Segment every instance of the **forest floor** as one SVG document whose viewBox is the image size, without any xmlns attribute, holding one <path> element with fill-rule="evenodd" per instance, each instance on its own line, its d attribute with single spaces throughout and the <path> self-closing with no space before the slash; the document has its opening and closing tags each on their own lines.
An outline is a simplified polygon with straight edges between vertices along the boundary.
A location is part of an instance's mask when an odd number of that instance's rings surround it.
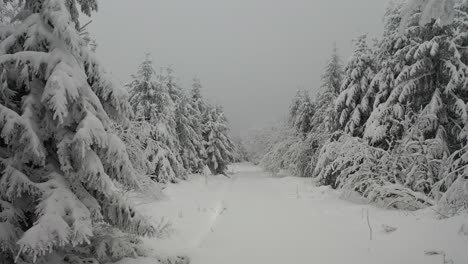
<svg viewBox="0 0 468 264">
<path fill-rule="evenodd" d="M 166 197 L 157 201 L 136 199 L 140 210 L 157 224 L 163 217 L 172 224 L 170 232 L 160 239 L 144 239 L 146 246 L 152 249 L 151 255 L 185 255 L 195 264 L 292 264 L 299 263 L 342 264 L 346 263 L 373 264 L 415 264 L 442 264 L 446 263 L 463 264 L 468 263 L 468 214 L 441 220 L 432 208 L 414 212 L 388 210 L 361 203 L 351 202 L 341 198 L 339 192 L 326 187 L 315 187 L 309 179 L 290 177 L 273 177 L 256 166 L 245 164 L 232 166 L 233 175 L 229 178 L 222 176 L 193 176 L 187 181 L 167 186 L 164 191 Z M 118 264 L 157 264 L 154 258 L 124 259 Z"/>
</svg>

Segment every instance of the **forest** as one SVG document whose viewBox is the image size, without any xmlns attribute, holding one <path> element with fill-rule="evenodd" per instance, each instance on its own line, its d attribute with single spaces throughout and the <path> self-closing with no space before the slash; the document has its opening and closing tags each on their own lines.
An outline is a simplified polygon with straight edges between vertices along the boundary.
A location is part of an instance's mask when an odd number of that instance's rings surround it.
<svg viewBox="0 0 468 264">
<path fill-rule="evenodd" d="M 321 74 L 321 85 L 297 91 L 290 104 L 287 120 L 249 131 L 241 137 L 233 135 L 224 107 L 205 99 L 202 78 L 193 78 L 191 86 L 182 85 L 172 66 L 160 66 L 151 54 L 141 50 L 142 60 L 125 85 L 119 84 L 98 59 L 99 46 L 80 17 L 91 17 L 98 9 L 98 0 L 0 0 L 0 264 L 80 264 L 117 263 L 122 264 L 249 263 L 295 263 L 310 260 L 306 248 L 298 255 L 293 250 L 309 244 L 315 249 L 328 241 L 298 239 L 308 230 L 320 231 L 297 219 L 302 218 L 326 224 L 331 208 L 346 221 L 348 209 L 364 220 L 361 243 L 376 242 L 368 246 L 374 251 L 351 259 L 350 263 L 389 263 L 391 255 L 376 259 L 385 236 L 401 231 L 387 222 L 401 223 L 402 232 L 387 248 L 395 248 L 409 237 L 417 237 L 403 222 L 408 221 L 421 233 L 427 232 L 434 243 L 421 239 L 414 243 L 419 250 L 401 263 L 466 263 L 468 256 L 462 249 L 468 245 L 468 89 L 468 0 L 415 0 L 389 2 L 384 17 L 384 28 L 377 40 L 364 33 L 353 40 L 353 53 L 349 59 L 343 60 L 336 45 L 330 48 L 330 57 Z M 355 257 L 352 245 L 339 242 L 353 237 L 342 238 L 348 230 L 330 227 L 329 233 L 320 236 L 330 238 L 330 243 Z M 241 246 L 260 229 L 262 238 L 255 253 Z M 290 243 L 279 243 L 285 252 L 275 252 L 277 237 L 269 237 L 273 230 Z M 203 238 L 192 250 L 189 237 L 199 231 Z M 339 256 L 323 256 L 320 263 L 343 263 Z M 401 220 L 401 211 L 417 218 Z M 428 232 L 439 228 L 446 234 Z M 315 195 L 324 200 L 306 200 Z M 377 222 L 384 232 L 375 232 Z M 323 206 L 325 215 L 316 216 Z M 249 206 L 264 206 L 260 211 Z M 252 227 L 237 226 L 252 222 Z"/>
<path fill-rule="evenodd" d="M 356 192 L 371 202 L 387 207 L 414 210 L 436 205 L 440 214 L 448 217 L 466 209 L 468 172 L 467 133 L 467 73 L 466 32 L 468 4 L 464 1 L 458 1 L 451 12 L 436 20 L 426 16 L 438 14 L 436 7 L 416 8 L 400 3 L 392 3 L 387 9 L 385 16 L 385 28 L 381 38 L 372 43 L 365 34 L 354 39 L 354 52 L 344 66 L 335 48 L 323 72 L 321 92 L 313 100 L 307 91 L 298 91 L 291 103 L 288 124 L 252 132 L 253 142 L 258 138 L 268 139 L 257 144 L 249 144 L 254 160 L 275 174 L 285 169 L 296 176 L 314 178 L 319 185 L 327 185 L 347 191 Z"/>
</svg>

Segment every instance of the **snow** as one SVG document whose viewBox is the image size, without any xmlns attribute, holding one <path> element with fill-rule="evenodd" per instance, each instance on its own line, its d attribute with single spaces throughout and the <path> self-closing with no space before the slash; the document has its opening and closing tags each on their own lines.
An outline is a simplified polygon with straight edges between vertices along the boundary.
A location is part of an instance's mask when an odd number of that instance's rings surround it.
<svg viewBox="0 0 468 264">
<path fill-rule="evenodd" d="M 468 225 L 468 215 L 462 215 L 447 219 L 439 220 L 437 214 L 431 209 L 411 212 L 388 210 L 343 199 L 339 192 L 326 187 L 317 187 L 312 184 L 311 179 L 288 177 L 273 177 L 263 171 L 258 167 L 248 164 L 238 164 L 230 167 L 231 177 L 219 176 L 190 176 L 188 180 L 175 185 L 168 185 L 164 190 L 166 197 L 159 201 L 144 199 L 137 199 L 139 209 L 156 224 L 164 217 L 171 222 L 173 231 L 169 236 L 161 238 L 145 239 L 145 245 L 154 250 L 149 255 L 156 255 L 163 251 L 169 255 L 187 255 L 193 264 L 232 264 L 321 263 L 360 263 L 365 264 L 406 263 L 443 264 L 444 252 L 446 259 L 458 264 L 468 263 L 468 236 L 460 231 Z M 138 264 L 155 263 L 155 258 L 148 257 L 137 259 L 124 259 L 117 264 Z"/>
</svg>

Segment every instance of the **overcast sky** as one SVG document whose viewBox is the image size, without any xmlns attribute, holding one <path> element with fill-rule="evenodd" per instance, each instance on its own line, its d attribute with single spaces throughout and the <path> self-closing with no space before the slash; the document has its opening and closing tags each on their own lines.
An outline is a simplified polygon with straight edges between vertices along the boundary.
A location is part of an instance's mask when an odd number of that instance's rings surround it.
<svg viewBox="0 0 468 264">
<path fill-rule="evenodd" d="M 101 0 L 98 13 L 93 16 L 93 21 L 89 28 L 98 43 L 98 55 L 109 71 L 122 83 L 127 83 L 146 53 L 150 52 L 157 66 L 171 65 L 185 87 L 189 87 L 194 76 L 200 77 L 204 86 L 203 94 L 213 103 L 221 104 L 225 110 L 235 134 L 253 127 L 259 127 L 285 116 L 290 101 L 298 88 L 317 90 L 320 86 L 320 76 L 331 51 L 333 43 L 336 42 L 343 60 L 347 60 L 352 50 L 351 40 L 359 34 L 368 33 L 374 36 L 380 35 L 383 25 L 382 17 L 388 0 L 131 0 Z"/>
</svg>

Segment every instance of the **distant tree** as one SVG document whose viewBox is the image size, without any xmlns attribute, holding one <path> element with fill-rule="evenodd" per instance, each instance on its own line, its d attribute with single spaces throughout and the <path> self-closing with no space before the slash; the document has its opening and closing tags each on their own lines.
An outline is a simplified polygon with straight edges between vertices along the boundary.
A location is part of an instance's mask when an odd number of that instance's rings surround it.
<svg viewBox="0 0 468 264">
<path fill-rule="evenodd" d="M 332 55 L 328 62 L 322 77 L 322 89 L 318 95 L 315 104 L 315 112 L 311 120 L 311 124 L 312 130 L 324 132 L 332 132 L 338 129 L 338 120 L 334 105 L 336 99 L 340 92 L 341 84 L 343 76 L 343 71 L 340 58 L 339 58 L 336 44 L 333 49 Z"/>
<path fill-rule="evenodd" d="M 290 106 L 289 121 L 290 126 L 295 129 L 298 134 L 304 136 L 311 131 L 311 119 L 314 114 L 315 109 L 313 104 L 307 91 L 302 91 L 298 90 Z"/>
<path fill-rule="evenodd" d="M 332 92 L 336 96 L 338 96 L 340 92 L 343 75 L 343 69 L 342 64 L 340 58 L 338 54 L 338 50 L 335 43 L 334 45 L 332 54 L 325 68 L 325 70 L 321 77 L 322 81 L 322 87 L 328 92 Z"/>
<path fill-rule="evenodd" d="M 234 149 L 233 160 L 235 162 L 244 162 L 249 160 L 244 140 L 240 137 L 232 137 L 232 141 L 234 145 Z"/>
<path fill-rule="evenodd" d="M 256 164 L 260 163 L 261 160 L 270 150 L 274 145 L 282 140 L 285 133 L 284 131 L 289 129 L 287 126 L 286 122 L 281 122 L 281 123 L 261 128 L 252 129 L 247 132 L 243 137 L 245 144 L 247 155 L 250 161 Z"/>
<path fill-rule="evenodd" d="M 202 86 L 200 79 L 194 77 L 193 81 L 192 88 L 190 91 L 189 97 L 192 105 L 194 109 L 198 112 L 202 114 L 206 112 L 207 106 L 206 102 L 204 100 L 201 92 Z"/>
<path fill-rule="evenodd" d="M 179 100 L 176 115 L 176 121 L 177 125 L 176 130 L 180 144 L 180 154 L 185 168 L 189 170 L 192 173 L 202 173 L 205 165 L 206 153 L 203 143 L 202 128 L 202 115 L 188 97 L 184 95 Z"/>
<path fill-rule="evenodd" d="M 203 129 L 203 133 L 204 143 L 207 154 L 207 158 L 206 163 L 214 175 L 215 174 L 226 174 L 228 166 L 233 160 L 234 145 L 228 134 L 227 120 L 220 106 L 208 106 L 204 114 Z"/>
<path fill-rule="evenodd" d="M 174 71 L 171 67 L 167 66 L 169 67 L 163 67 L 161 70 L 161 79 L 164 84 L 167 88 L 167 92 L 168 92 L 172 101 L 176 106 L 178 103 L 182 98 L 184 96 L 182 87 L 178 84 L 178 80 L 174 73 Z"/>
</svg>

